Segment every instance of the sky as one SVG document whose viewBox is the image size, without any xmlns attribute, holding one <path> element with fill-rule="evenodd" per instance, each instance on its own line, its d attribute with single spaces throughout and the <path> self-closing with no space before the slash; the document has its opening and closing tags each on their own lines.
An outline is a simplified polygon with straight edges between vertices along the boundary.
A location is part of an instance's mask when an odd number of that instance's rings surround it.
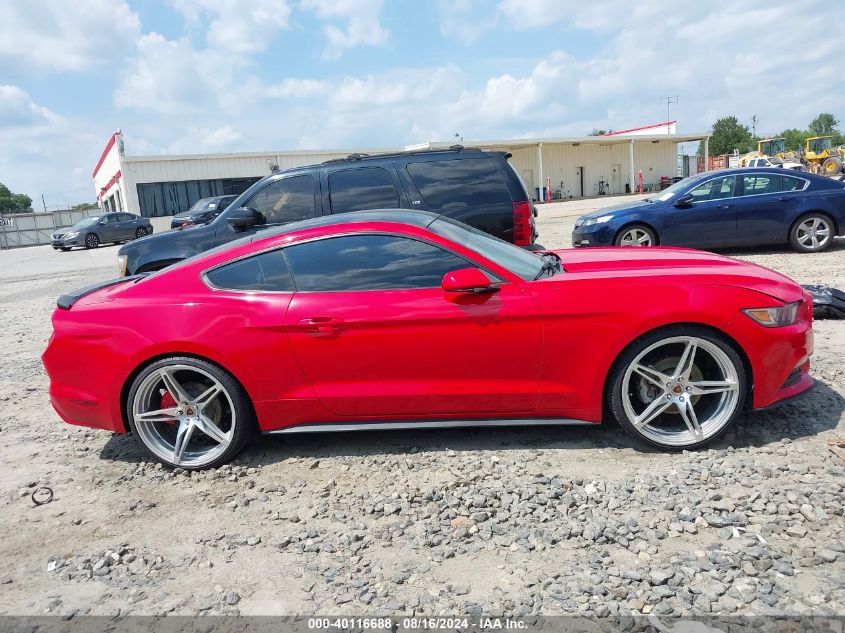
<svg viewBox="0 0 845 633">
<path fill-rule="evenodd" d="M 95 200 L 91 173 L 110 134 L 122 129 L 127 155 L 395 147 L 428 141 L 470 140 L 554 136 L 584 136 L 595 128 L 620 130 L 667 120 L 666 96 L 679 96 L 671 111 L 681 133 L 708 131 L 716 117 L 733 114 L 748 126 L 756 115 L 758 134 L 774 134 L 788 127 L 803 128 L 823 110 L 845 120 L 845 67 L 841 37 L 845 29 L 845 11 L 817 0 L 732 3 L 603 0 L 590 3 L 566 0 L 77 0 L 0 0 L 0 182 L 52 208 Z"/>
</svg>

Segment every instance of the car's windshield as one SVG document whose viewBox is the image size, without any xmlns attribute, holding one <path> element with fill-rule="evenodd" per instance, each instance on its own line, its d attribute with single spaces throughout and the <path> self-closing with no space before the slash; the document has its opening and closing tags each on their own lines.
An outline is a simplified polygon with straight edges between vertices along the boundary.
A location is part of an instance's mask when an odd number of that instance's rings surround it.
<svg viewBox="0 0 845 633">
<path fill-rule="evenodd" d="M 545 264 L 542 258 L 517 246 L 459 222 L 440 216 L 427 227 L 434 233 L 475 251 L 525 280 L 534 280 Z"/>
<path fill-rule="evenodd" d="M 205 198 L 197 201 L 185 214 L 185 215 L 193 213 L 200 213 L 216 209 L 217 207 L 217 198 Z"/>
<path fill-rule="evenodd" d="M 652 201 L 661 201 L 659 202 L 667 201 L 676 196 L 685 189 L 701 178 L 700 176 L 696 178 L 686 178 L 672 185 L 655 196 L 650 199 Z"/>
<path fill-rule="evenodd" d="M 75 223 L 72 228 L 80 228 L 93 225 L 97 223 L 104 216 L 88 216 Z"/>
</svg>

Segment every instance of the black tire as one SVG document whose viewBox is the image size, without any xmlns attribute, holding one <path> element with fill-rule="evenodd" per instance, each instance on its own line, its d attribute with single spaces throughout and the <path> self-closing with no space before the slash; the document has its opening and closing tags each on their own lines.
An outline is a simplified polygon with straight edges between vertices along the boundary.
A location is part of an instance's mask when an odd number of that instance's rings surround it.
<svg viewBox="0 0 845 633">
<path fill-rule="evenodd" d="M 824 160 L 821 167 L 821 171 L 824 175 L 831 176 L 835 175 L 841 172 L 843 167 L 843 162 L 838 156 L 832 156 Z"/>
<path fill-rule="evenodd" d="M 712 443 L 727 431 L 744 408 L 748 393 L 748 379 L 742 360 L 736 350 L 725 338 L 706 328 L 692 325 L 678 325 L 658 329 L 639 337 L 622 352 L 614 364 L 607 381 L 605 398 L 610 411 L 623 430 L 640 443 L 666 451 L 692 450 Z M 636 427 L 626 407 L 623 392 L 626 374 L 630 366 L 642 353 L 658 343 L 686 336 L 705 341 L 719 349 L 732 367 L 736 377 L 736 389 L 725 395 L 725 399 L 730 401 L 730 407 L 726 404 L 721 415 L 724 421 L 717 419 L 701 441 L 695 441 L 691 431 L 689 443 L 676 444 L 658 440 L 652 436 L 654 429 L 646 429 L 645 434 Z M 687 418 L 679 413 L 677 404 L 667 404 L 668 409 L 656 417 L 655 421 L 666 419 L 667 415 L 678 415 L 676 425 Z M 629 402 L 636 397 L 637 389 L 630 381 L 627 398 Z M 693 405 L 692 397 L 683 391 L 673 393 L 687 398 L 689 407 Z M 641 401 L 645 409 L 651 403 L 662 399 L 664 395 L 657 395 L 648 403 Z M 705 398 L 717 398 L 713 395 L 698 396 L 700 403 Z M 688 385 L 696 384 L 688 378 Z M 709 360 L 705 356 L 700 362 Z M 650 421 L 644 426 L 651 427 Z"/>
<path fill-rule="evenodd" d="M 214 364 L 198 358 L 179 356 L 174 356 L 161 359 L 145 367 L 133 380 L 125 405 L 125 416 L 130 430 L 145 453 L 155 460 L 167 466 L 178 467 L 188 470 L 200 470 L 208 468 L 215 468 L 228 462 L 238 455 L 250 439 L 254 437 L 257 426 L 253 409 L 248 395 L 240 384 L 226 371 Z M 145 443 L 144 434 L 140 433 L 134 417 L 133 406 L 139 389 L 151 375 L 168 366 L 179 366 L 193 368 L 210 375 L 224 388 L 231 402 L 235 414 L 230 420 L 231 439 L 224 451 L 211 461 L 197 466 L 182 463 L 176 464 L 159 455 Z"/>
<path fill-rule="evenodd" d="M 137 239 L 143 237 L 147 235 L 147 230 L 143 227 L 138 227 L 135 233 L 135 238 Z"/>
<path fill-rule="evenodd" d="M 91 249 L 99 247 L 100 241 L 98 235 L 95 233 L 88 233 L 85 238 L 85 249 Z"/>
<path fill-rule="evenodd" d="M 60 247 L 60 250 L 64 252 L 70 251 L 72 249 L 69 247 Z"/>
<path fill-rule="evenodd" d="M 792 248 L 798 252 L 805 253 L 809 253 L 820 252 L 830 247 L 833 243 L 836 232 L 835 226 L 833 220 L 826 214 L 819 212 L 812 212 L 799 217 L 793 224 L 790 229 L 789 236 L 789 242 Z M 823 227 L 827 232 L 821 240 L 817 234 L 816 241 L 819 245 L 815 246 L 811 236 L 807 229 L 811 229 L 813 222 L 818 222 L 817 227 Z"/>
<path fill-rule="evenodd" d="M 634 224 L 622 227 L 614 238 L 614 246 L 621 246 L 625 245 L 638 246 L 641 244 L 623 244 L 623 242 L 630 234 L 638 232 L 642 233 L 649 240 L 649 244 L 642 244 L 645 246 L 655 246 L 659 244 L 656 233 L 650 228 L 641 224 Z"/>
</svg>

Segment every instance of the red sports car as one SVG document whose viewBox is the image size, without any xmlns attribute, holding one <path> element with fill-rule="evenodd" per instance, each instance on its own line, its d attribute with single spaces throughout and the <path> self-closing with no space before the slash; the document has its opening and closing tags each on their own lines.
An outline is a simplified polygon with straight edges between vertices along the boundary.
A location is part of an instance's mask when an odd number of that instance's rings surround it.
<svg viewBox="0 0 845 633">
<path fill-rule="evenodd" d="M 61 297 L 53 317 L 54 333 L 42 358 L 51 379 L 51 403 L 66 422 L 119 432 L 132 432 L 146 451 L 163 463 L 189 469 L 213 467 L 231 460 L 255 433 L 476 426 L 593 424 L 609 412 L 632 436 L 663 449 L 697 448 L 719 436 L 744 408 L 763 408 L 810 389 L 809 359 L 813 346 L 810 297 L 793 281 L 771 270 L 705 252 L 677 249 L 610 248 L 531 253 L 449 219 L 425 212 L 386 210 L 321 217 L 231 243 L 152 274 L 114 280 Z"/>
</svg>

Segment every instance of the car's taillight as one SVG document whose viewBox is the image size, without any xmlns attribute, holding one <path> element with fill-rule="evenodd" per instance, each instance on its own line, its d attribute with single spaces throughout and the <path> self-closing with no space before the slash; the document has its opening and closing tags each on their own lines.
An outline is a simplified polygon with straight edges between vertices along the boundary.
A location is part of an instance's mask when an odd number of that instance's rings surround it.
<svg viewBox="0 0 845 633">
<path fill-rule="evenodd" d="M 532 242 L 532 238 L 531 215 L 532 211 L 530 201 L 513 202 L 514 226 L 514 244 L 521 246 L 529 246 Z"/>
</svg>

